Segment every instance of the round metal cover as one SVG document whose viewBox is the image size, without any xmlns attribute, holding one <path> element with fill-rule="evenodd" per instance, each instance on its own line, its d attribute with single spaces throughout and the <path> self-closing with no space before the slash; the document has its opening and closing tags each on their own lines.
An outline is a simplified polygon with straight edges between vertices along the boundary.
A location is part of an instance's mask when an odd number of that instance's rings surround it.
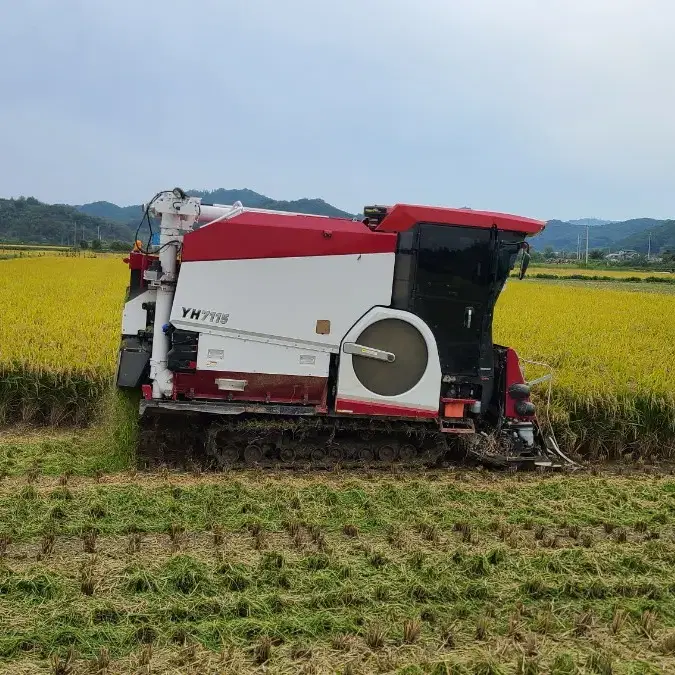
<svg viewBox="0 0 675 675">
<path fill-rule="evenodd" d="M 361 384 L 373 393 L 383 396 L 395 396 L 408 391 L 420 381 L 427 367 L 428 353 L 426 342 L 423 336 L 411 323 L 398 319 L 390 318 L 378 321 L 368 326 L 355 341 L 357 344 L 391 352 L 395 355 L 395 361 L 389 362 L 353 355 L 352 361 L 355 374 Z"/>
</svg>

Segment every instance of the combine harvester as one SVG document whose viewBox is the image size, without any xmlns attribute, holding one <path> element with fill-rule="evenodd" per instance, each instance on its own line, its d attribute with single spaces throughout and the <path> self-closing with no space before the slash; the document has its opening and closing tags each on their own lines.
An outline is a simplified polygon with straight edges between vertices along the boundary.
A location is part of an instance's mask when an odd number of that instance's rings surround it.
<svg viewBox="0 0 675 675">
<path fill-rule="evenodd" d="M 204 203 L 178 188 L 157 194 L 144 208 L 144 219 L 159 219 L 159 244 L 145 250 L 138 244 L 125 261 L 132 272 L 123 317 L 117 376 L 117 387 L 141 391 L 139 457 L 147 464 L 184 462 L 187 457 L 206 457 L 216 467 L 437 465 L 458 456 L 494 465 L 559 467 L 569 462 L 552 438 L 543 434 L 514 349 L 492 344 L 493 307 L 522 249 L 521 279 L 529 261 L 527 237 L 543 230 L 544 222 L 496 213 L 401 204 L 365 208 L 363 221 Z"/>
</svg>

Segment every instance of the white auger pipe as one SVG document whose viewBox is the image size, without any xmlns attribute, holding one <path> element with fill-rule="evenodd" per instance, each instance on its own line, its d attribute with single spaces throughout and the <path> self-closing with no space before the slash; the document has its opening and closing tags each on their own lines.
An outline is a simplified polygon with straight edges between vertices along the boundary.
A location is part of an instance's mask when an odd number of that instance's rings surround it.
<svg viewBox="0 0 675 675">
<path fill-rule="evenodd" d="M 169 324 L 175 289 L 177 254 L 177 246 L 176 239 L 180 234 L 180 216 L 164 212 L 161 217 L 160 232 L 160 246 L 159 259 L 162 271 L 157 288 L 154 323 L 152 352 L 150 362 L 150 376 L 152 380 L 152 393 L 153 399 L 159 399 L 171 395 L 173 384 L 173 373 L 167 368 L 168 360 L 169 338 L 164 331 L 164 326 Z"/>
<path fill-rule="evenodd" d="M 293 217 L 294 216 L 301 216 L 305 217 L 309 214 L 258 208 L 254 208 L 244 207 L 241 202 L 237 202 L 233 205 L 221 205 L 217 204 L 211 205 L 199 204 L 199 213 L 196 220 L 200 223 L 210 224 L 210 223 L 233 217 L 243 212 L 253 212 L 271 214 Z M 327 218 L 330 216 L 312 214 L 312 217 Z"/>
</svg>

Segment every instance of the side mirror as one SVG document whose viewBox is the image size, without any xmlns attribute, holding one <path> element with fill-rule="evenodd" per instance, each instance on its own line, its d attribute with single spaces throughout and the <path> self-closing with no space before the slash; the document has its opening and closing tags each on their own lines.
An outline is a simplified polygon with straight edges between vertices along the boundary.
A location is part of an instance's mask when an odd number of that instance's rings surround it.
<svg viewBox="0 0 675 675">
<path fill-rule="evenodd" d="M 519 279 L 522 280 L 525 276 L 530 260 L 530 256 L 529 252 L 525 249 L 523 249 L 523 253 L 519 275 Z"/>
</svg>

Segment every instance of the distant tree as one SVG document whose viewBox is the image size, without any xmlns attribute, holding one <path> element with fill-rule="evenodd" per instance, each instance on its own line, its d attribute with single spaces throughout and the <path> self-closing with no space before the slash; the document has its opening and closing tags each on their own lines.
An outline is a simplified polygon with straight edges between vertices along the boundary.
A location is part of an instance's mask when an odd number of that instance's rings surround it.
<svg viewBox="0 0 675 675">
<path fill-rule="evenodd" d="M 599 249 L 594 249 L 589 252 L 589 258 L 593 260 L 601 260 L 605 258 L 603 251 Z"/>
<path fill-rule="evenodd" d="M 554 250 L 552 246 L 546 246 L 544 250 L 544 258 L 548 260 L 553 259 L 556 257 L 555 251 Z"/>
<path fill-rule="evenodd" d="M 131 244 L 121 241 L 113 241 L 108 246 L 109 250 L 114 251 L 122 251 L 126 252 L 131 250 L 132 246 Z"/>
<path fill-rule="evenodd" d="M 80 241 L 80 247 L 84 250 L 89 248 L 89 242 L 84 239 Z"/>
<path fill-rule="evenodd" d="M 91 247 L 93 250 L 100 251 L 102 248 L 102 244 L 100 240 L 95 238 L 92 242 Z"/>
</svg>

